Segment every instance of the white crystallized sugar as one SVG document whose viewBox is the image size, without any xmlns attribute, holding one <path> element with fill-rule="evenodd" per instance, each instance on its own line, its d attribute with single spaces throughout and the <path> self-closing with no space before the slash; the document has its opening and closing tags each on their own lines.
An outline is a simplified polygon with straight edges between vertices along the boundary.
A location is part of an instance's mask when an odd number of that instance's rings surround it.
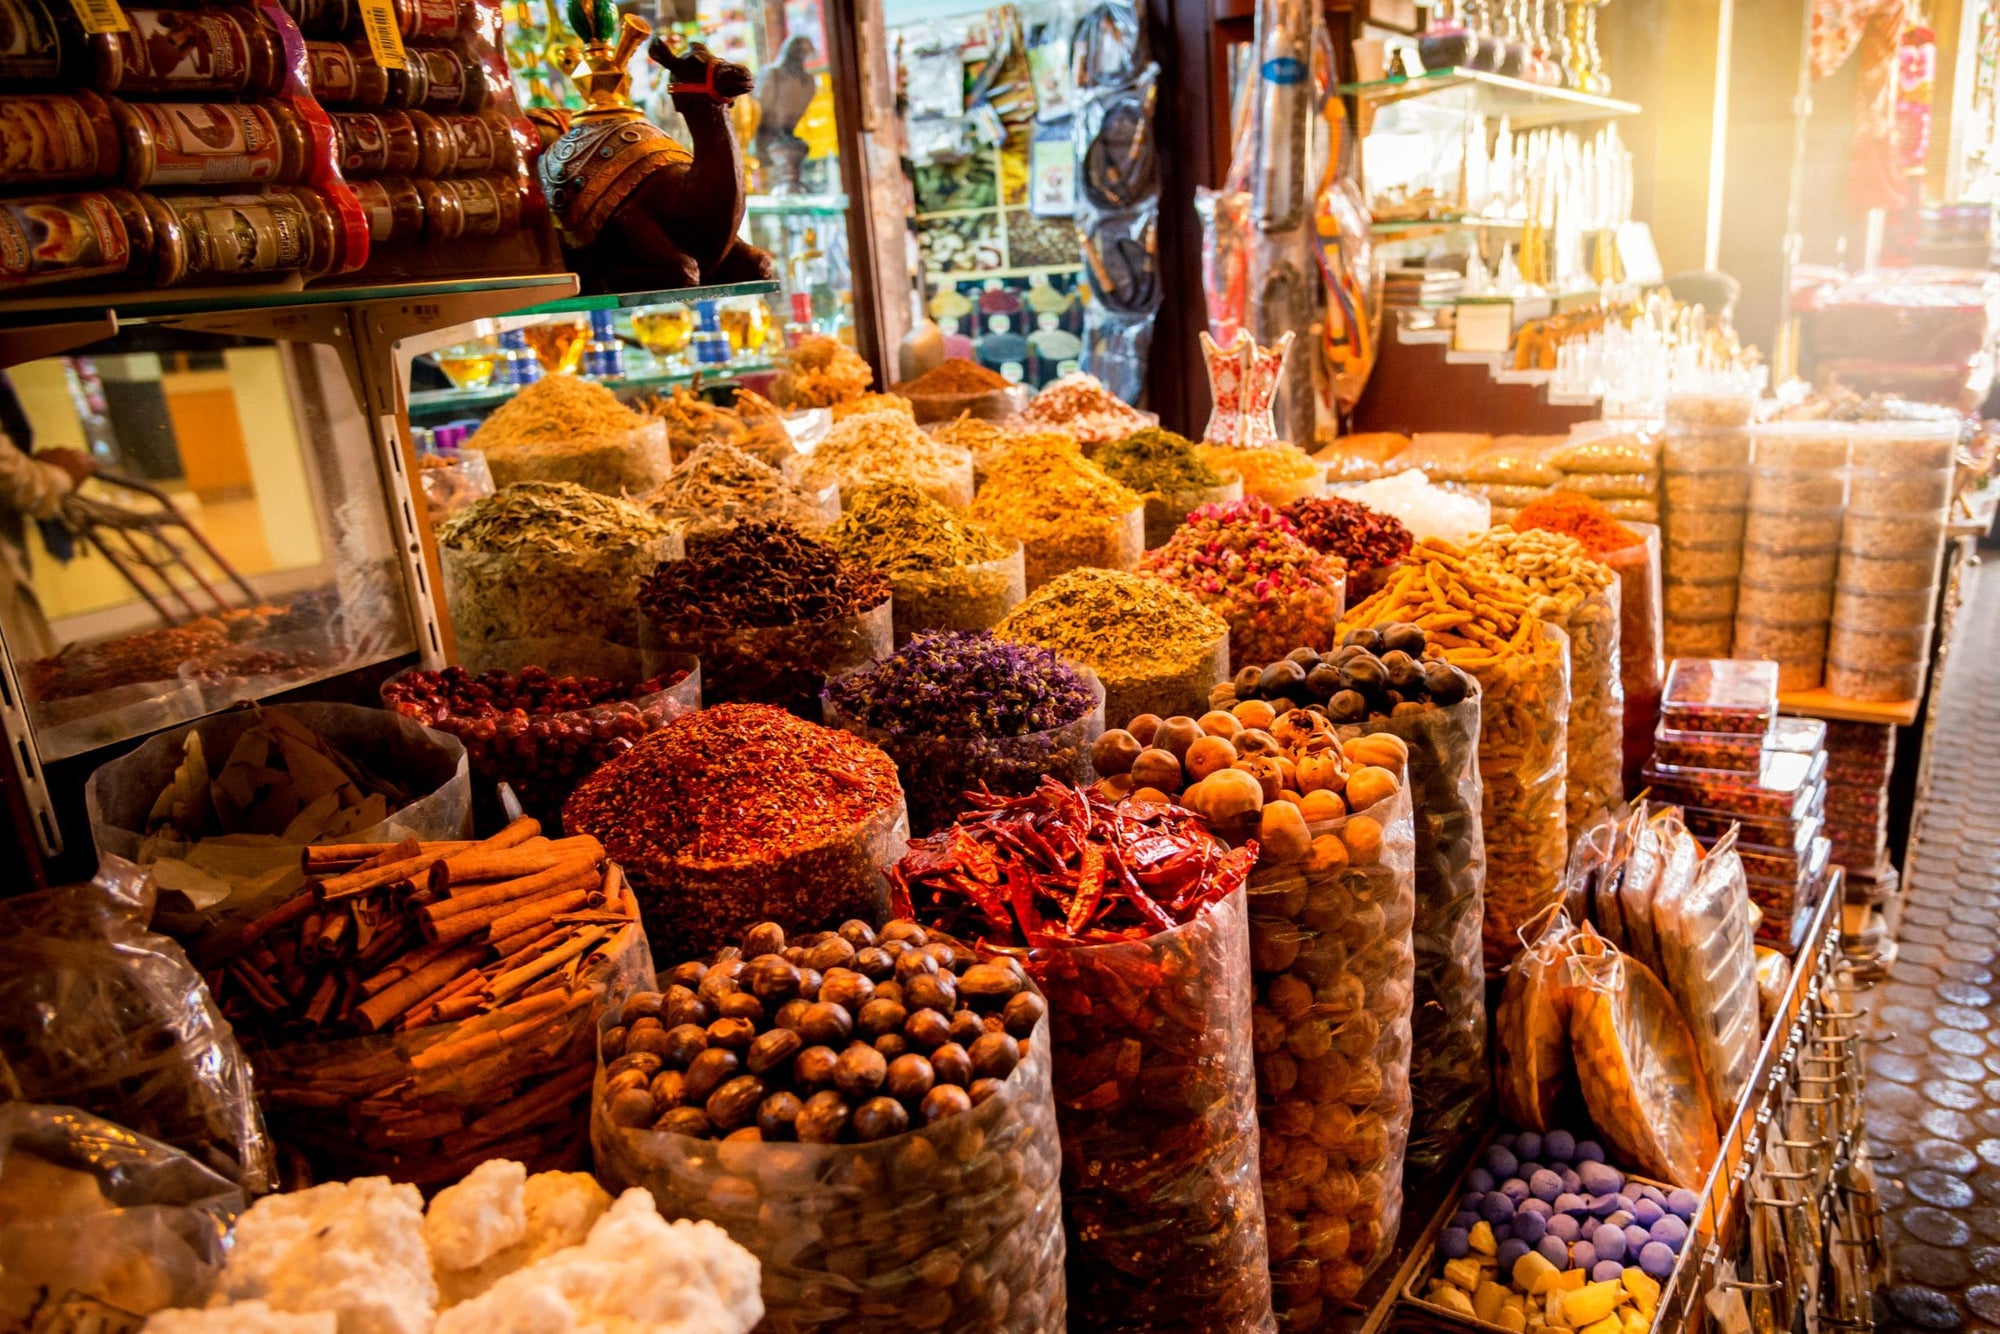
<svg viewBox="0 0 2000 1334">
<path fill-rule="evenodd" d="M 508 1231 L 515 1231 L 518 1239 L 470 1267 L 450 1268 L 442 1262 L 433 1240 L 432 1257 L 441 1297 L 440 1309 L 446 1309 L 486 1291 L 501 1278 L 559 1250 L 581 1244 L 613 1200 L 589 1173 L 551 1171 L 530 1176 L 512 1206 L 520 1211 L 518 1230 L 510 1219 L 505 1224 Z M 456 1187 L 441 1192 L 432 1200 L 426 1222 L 427 1237 L 439 1223 L 440 1212 L 453 1213 L 473 1201 L 465 1197 L 452 1197 Z"/>
<path fill-rule="evenodd" d="M 237 1220 L 231 1252 L 211 1305 L 259 1299 L 280 1312 L 333 1312 L 340 1334 L 426 1334 L 435 1319 L 437 1292 L 423 1240 L 423 1198 L 415 1186 L 393 1184 L 385 1177 L 370 1177 L 262 1198 Z"/>
<path fill-rule="evenodd" d="M 336 1334 L 337 1318 L 331 1311 L 296 1313 L 275 1310 L 263 1301 L 246 1301 L 231 1305 L 204 1309 L 171 1309 L 161 1311 L 150 1317 L 145 1327 L 149 1334 Z"/>
<path fill-rule="evenodd" d="M 440 1191 L 431 1202 L 423 1223 L 424 1237 L 434 1269 L 462 1270 L 476 1267 L 500 1251 L 520 1241 L 526 1230 L 524 1191 L 527 1173 L 522 1163 L 497 1158 L 481 1164 L 459 1182 Z"/>
<path fill-rule="evenodd" d="M 763 1316 L 758 1261 L 712 1223 L 661 1220 L 646 1190 L 628 1189 L 593 1227 L 583 1245 L 556 1252 L 498 1281 L 484 1294 L 450 1309 L 437 1321 L 436 1334 L 582 1334 L 747 1334 Z"/>
</svg>

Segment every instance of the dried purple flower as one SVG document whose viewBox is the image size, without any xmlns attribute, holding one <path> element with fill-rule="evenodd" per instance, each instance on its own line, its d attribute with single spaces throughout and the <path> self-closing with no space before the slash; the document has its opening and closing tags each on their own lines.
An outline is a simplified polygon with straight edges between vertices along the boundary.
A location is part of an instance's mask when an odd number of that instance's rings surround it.
<svg viewBox="0 0 2000 1334">
<path fill-rule="evenodd" d="M 895 653 L 831 683 L 827 699 L 844 714 L 871 727 L 898 734 L 973 737 L 1021 736 L 1065 727 L 1090 711 L 1096 702 L 1084 675 L 1049 650 L 1000 639 L 988 631 L 920 634 Z"/>
</svg>

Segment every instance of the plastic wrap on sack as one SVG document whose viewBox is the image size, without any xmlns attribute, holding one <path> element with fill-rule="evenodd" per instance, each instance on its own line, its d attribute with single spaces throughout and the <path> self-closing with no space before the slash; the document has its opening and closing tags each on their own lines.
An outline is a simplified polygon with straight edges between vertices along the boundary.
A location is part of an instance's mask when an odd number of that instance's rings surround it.
<svg viewBox="0 0 2000 1334">
<path fill-rule="evenodd" d="M 1624 693 L 1623 712 L 1625 743 L 1624 785 L 1628 791 L 1636 788 L 1640 769 L 1650 751 L 1664 677 L 1662 559 L 1660 531 L 1655 524 L 1628 524 L 1643 540 L 1622 550 L 1604 553 L 1597 558 L 1618 576 L 1619 620 L 1619 671 Z"/>
<path fill-rule="evenodd" d="M 131 1329 L 156 1310 L 203 1304 L 227 1255 L 230 1228 L 247 1203 L 242 1189 L 167 1145 L 73 1107 L 16 1101 L 0 1105 L 0 1328 L 43 1331 Z"/>
<path fill-rule="evenodd" d="M 1749 893 L 1733 830 L 1711 847 L 1682 893 L 1655 898 L 1655 929 L 1665 968 L 1664 977 L 1689 1022 L 1713 1106 L 1726 1118 L 1748 1089 L 1760 1037 L 1755 951 L 1752 935 Z"/>
<path fill-rule="evenodd" d="M 1157 242 L 1158 206 L 1156 202 L 1095 216 L 1085 209 L 1079 212 L 1084 274 L 1092 299 L 1085 310 L 1083 370 L 1099 378 L 1111 394 L 1129 403 L 1142 399 L 1151 337 L 1162 294 L 1158 271 Z"/>
<path fill-rule="evenodd" d="M 1615 582 L 1579 601 L 1559 622 L 1569 640 L 1570 704 L 1566 727 L 1565 825 L 1571 832 L 1588 828 L 1597 818 L 1624 803 L 1624 692 L 1621 673 L 1620 624 L 1620 585 Z"/>
<path fill-rule="evenodd" d="M 1571 695 L 1568 641 L 1560 630 L 1544 624 L 1540 648 L 1495 658 L 1491 663 L 1469 668 L 1481 685 L 1480 767 L 1483 806 L 1482 825 L 1487 862 L 1484 907 L 1484 942 L 1487 972 L 1493 975 L 1520 947 L 1517 931 L 1559 898 L 1566 859 L 1567 729 Z"/>
<path fill-rule="evenodd" d="M 1188 923 L 1145 939 L 1040 951 L 1026 962 L 1051 1004 L 1057 1112 L 1063 1148 L 1070 1328 L 1080 1330 L 1274 1331 L 1262 1199 L 1258 1181 L 1255 1072 L 1250 1038 L 1252 990 L 1244 894 L 1240 890 Z"/>
<path fill-rule="evenodd" d="M 267 1101 L 274 1131 L 285 1144 L 301 1149 L 322 1180 L 381 1174 L 431 1190 L 453 1183 L 487 1158 L 509 1158 L 524 1162 L 530 1172 L 583 1168 L 588 1147 L 586 1100 L 592 1089 L 599 1015 L 606 1006 L 655 983 L 652 959 L 644 930 L 635 922 L 585 956 L 563 989 L 526 995 L 472 1019 L 365 1037 L 262 1048 L 255 1055 L 259 1092 Z"/>
<path fill-rule="evenodd" d="M 1627 939 L 1619 947 L 1659 976 L 1665 972 L 1653 906 L 1662 898 L 1679 897 L 1693 880 L 1701 855 L 1701 847 L 1682 822 L 1678 811 L 1667 809 L 1651 814 L 1637 852 L 1620 889 L 1620 908 Z"/>
<path fill-rule="evenodd" d="M 1481 1127 L 1488 1091 L 1486 977 L 1481 946 L 1485 869 L 1478 753 L 1481 706 L 1477 681 L 1470 681 L 1471 691 L 1459 704 L 1369 721 L 1357 730 L 1363 734 L 1389 733 L 1401 739 L 1409 750 L 1409 781 L 1413 795 L 1415 911 L 1413 929 L 1415 980 L 1410 1077 L 1413 1110 L 1406 1160 L 1413 1170 L 1429 1172 L 1454 1159 Z"/>
<path fill-rule="evenodd" d="M 1495 1013 L 1496 1091 L 1501 1114 L 1520 1127 L 1544 1132 L 1557 1127 L 1555 1108 L 1571 1072 L 1570 1034 L 1574 994 L 1565 966 L 1575 929 L 1560 908 L 1551 908 L 1513 963 Z"/>
<path fill-rule="evenodd" d="M 1061 1334 L 1065 1327 L 1060 1149 L 1051 1094 L 1049 1029 L 1045 1018 L 1025 1044 L 1025 1057 L 996 1094 L 968 1111 L 882 1140 L 853 1144 L 713 1140 L 612 1124 L 595 1097 L 591 1131 L 598 1174 L 613 1190 L 644 1186 L 667 1218 L 705 1218 L 761 1259 L 765 1330 L 780 1334 L 834 1329 L 863 1331 L 951 1330 Z"/>
<path fill-rule="evenodd" d="M 578 641 L 572 656 L 600 644 L 636 647 L 638 630 L 637 595 L 641 580 L 662 561 L 682 558 L 682 538 L 677 534 L 665 539 L 568 554 L 533 551 L 470 551 L 447 546 L 439 547 L 440 569 L 461 665 L 472 671 L 521 667 L 516 646 L 522 641 L 556 641 L 551 647 L 561 651 L 565 641 Z"/>
<path fill-rule="evenodd" d="M 125 1127 L 183 1150 L 206 1168 L 259 1193 L 277 1186 L 275 1160 L 252 1089 L 251 1067 L 199 975 L 178 943 L 146 929 L 156 901 L 150 875 L 121 857 L 105 856 L 92 883 L 0 899 L 0 1061 L 10 1096 L 116 1116 Z"/>
<path fill-rule="evenodd" d="M 1653 1176 L 1693 1190 L 1701 1188 L 1719 1152 L 1716 1112 L 1703 1079 L 1694 1038 L 1671 993 L 1652 971 L 1585 929 L 1579 933 L 1565 966 L 1573 994 L 1570 1032 L 1578 1080 L 1593 1121 L 1621 1161 Z"/>
<path fill-rule="evenodd" d="M 482 445 L 493 484 L 501 488 L 521 482 L 571 482 L 617 498 L 649 496 L 670 479 L 672 467 L 666 420 L 656 418 L 628 431 L 610 435 L 572 438 L 555 446 L 537 441 Z"/>
<path fill-rule="evenodd" d="M 146 830 L 154 802 L 175 779 L 189 731 L 199 731 L 204 754 L 217 758 L 229 755 L 239 734 L 257 723 L 257 712 L 247 710 L 212 717 L 151 738 L 131 752 L 96 769 L 85 786 L 85 805 L 98 853 L 153 866 L 163 890 L 183 875 L 226 891 L 226 898 L 196 904 L 201 915 L 190 917 L 186 908 L 167 902 L 155 913 L 154 926 L 183 939 L 218 914 L 243 915 L 296 893 L 304 884 L 300 844 L 259 836 L 209 837 L 188 845 L 166 835 L 148 837 Z M 394 776 L 415 798 L 376 826 L 339 835 L 340 841 L 391 843 L 407 838 L 451 840 L 470 836 L 471 796 L 468 759 L 460 740 L 382 710 L 344 704 L 301 703 L 262 706 L 289 716 L 374 773 Z"/>
<path fill-rule="evenodd" d="M 1282 862 L 1266 854 L 1253 869 L 1248 887 L 1251 970 L 1260 997 L 1253 1013 L 1252 1041 L 1257 1053 L 1259 1146 L 1274 1306 L 1285 1330 L 1320 1328 L 1329 1312 L 1356 1298 L 1369 1273 L 1386 1258 L 1397 1234 L 1403 1197 L 1403 1153 L 1409 1132 L 1415 845 L 1406 775 L 1393 796 L 1341 819 L 1308 823 L 1315 845 L 1304 859 Z"/>
</svg>

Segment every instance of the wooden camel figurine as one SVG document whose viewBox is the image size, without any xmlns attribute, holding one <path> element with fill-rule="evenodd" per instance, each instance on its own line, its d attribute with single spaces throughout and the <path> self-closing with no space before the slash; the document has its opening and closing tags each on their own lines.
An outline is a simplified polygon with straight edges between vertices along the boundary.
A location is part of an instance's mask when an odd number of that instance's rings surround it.
<svg viewBox="0 0 2000 1334">
<path fill-rule="evenodd" d="M 731 102 L 753 91 L 753 77 L 744 66 L 720 59 L 698 42 L 681 48 L 665 36 L 653 36 L 647 54 L 671 75 L 671 96 L 695 140 L 693 153 L 648 121 L 630 100 L 627 67 L 637 45 L 651 32 L 648 24 L 630 14 L 617 21 L 618 43 L 609 41 L 616 13 L 609 0 L 571 0 L 570 19 L 588 39 L 578 80 L 589 103 L 546 148 L 539 165 L 540 177 L 571 264 L 589 291 L 644 291 L 772 278 L 772 257 L 738 238 L 745 208 L 741 148 L 728 116 Z"/>
</svg>

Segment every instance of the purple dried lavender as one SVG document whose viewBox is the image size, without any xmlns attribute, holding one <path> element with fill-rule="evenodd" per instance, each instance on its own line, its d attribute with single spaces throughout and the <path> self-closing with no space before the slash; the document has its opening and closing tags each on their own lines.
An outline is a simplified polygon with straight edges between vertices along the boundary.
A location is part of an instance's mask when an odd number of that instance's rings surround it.
<svg viewBox="0 0 2000 1334">
<path fill-rule="evenodd" d="M 1084 675 L 1049 650 L 999 639 L 988 631 L 935 633 L 916 636 L 895 653 L 831 683 L 827 699 L 844 714 L 870 726 L 895 734 L 988 737 L 1021 736 L 1065 727 L 1090 711 L 1096 701 Z"/>
</svg>

